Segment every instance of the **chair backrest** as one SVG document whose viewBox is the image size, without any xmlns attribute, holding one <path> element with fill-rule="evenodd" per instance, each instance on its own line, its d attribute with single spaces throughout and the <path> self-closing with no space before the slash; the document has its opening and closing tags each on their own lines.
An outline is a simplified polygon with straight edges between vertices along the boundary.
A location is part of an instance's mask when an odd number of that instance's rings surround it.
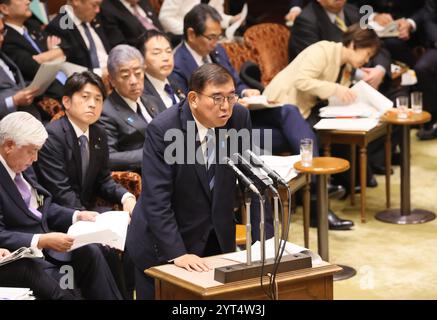
<svg viewBox="0 0 437 320">
<path fill-rule="evenodd" d="M 282 25 L 274 23 L 263 23 L 252 26 L 245 31 L 244 36 L 244 40 L 247 45 L 253 49 L 257 57 L 257 63 L 259 64 L 262 76 L 261 82 L 265 86 L 271 81 L 276 74 L 288 65 L 288 43 L 290 35 L 290 32 L 288 28 Z"/>
<path fill-rule="evenodd" d="M 233 67 L 234 67 L 238 73 L 245 62 L 250 61 L 257 63 L 257 58 L 255 52 L 243 42 L 244 43 L 238 42 L 227 42 L 222 44 L 225 49 L 228 56 Z"/>
</svg>

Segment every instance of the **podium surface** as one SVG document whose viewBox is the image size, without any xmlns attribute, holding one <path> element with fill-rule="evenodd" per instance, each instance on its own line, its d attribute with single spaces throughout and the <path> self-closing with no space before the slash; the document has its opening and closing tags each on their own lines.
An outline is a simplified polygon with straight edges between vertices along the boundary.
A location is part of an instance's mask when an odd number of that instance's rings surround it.
<svg viewBox="0 0 437 320">
<path fill-rule="evenodd" d="M 145 273 L 155 279 L 155 298 L 159 300 L 207 300 L 214 299 L 237 300 L 259 300 L 268 299 L 260 285 L 260 277 L 256 278 L 224 284 L 214 280 L 214 270 L 200 273 L 194 271 L 190 272 L 171 264 L 167 264 L 146 269 Z M 333 274 L 342 270 L 340 267 L 324 262 L 321 264 L 310 268 L 281 273 L 277 274 L 278 294 L 278 298 L 282 300 L 312 300 L 316 299 L 333 300 Z M 210 265 L 214 268 L 226 266 L 239 263 L 216 256 L 205 258 Z M 264 277 L 263 284 L 267 290 L 268 285 L 268 277 Z"/>
</svg>

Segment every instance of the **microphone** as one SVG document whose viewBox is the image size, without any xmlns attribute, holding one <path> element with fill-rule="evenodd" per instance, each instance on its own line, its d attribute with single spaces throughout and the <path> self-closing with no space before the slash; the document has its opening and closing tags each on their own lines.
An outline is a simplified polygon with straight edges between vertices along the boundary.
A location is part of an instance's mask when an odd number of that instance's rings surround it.
<svg viewBox="0 0 437 320">
<path fill-rule="evenodd" d="M 223 159 L 228 167 L 230 167 L 234 172 L 237 176 L 238 180 L 243 183 L 243 185 L 251 190 L 251 191 L 259 196 L 261 196 L 260 192 L 259 191 L 255 186 L 253 182 L 240 171 L 235 164 L 230 158 L 226 157 L 223 158 Z"/>
<path fill-rule="evenodd" d="M 234 153 L 232 157 L 234 158 L 234 162 L 237 158 L 236 162 L 242 165 L 244 171 L 251 176 L 255 183 L 259 188 L 264 190 L 268 188 L 272 190 L 273 192 L 277 193 L 276 189 L 273 186 L 273 181 L 269 177 L 265 175 L 265 173 L 258 168 L 255 167 L 248 161 L 239 154 L 238 153 Z"/>
<path fill-rule="evenodd" d="M 272 180 L 279 184 L 281 184 L 284 186 L 288 187 L 288 183 L 275 171 L 265 164 L 265 162 L 251 150 L 247 149 L 243 153 L 245 157 L 250 159 L 254 166 L 262 168 Z"/>
</svg>

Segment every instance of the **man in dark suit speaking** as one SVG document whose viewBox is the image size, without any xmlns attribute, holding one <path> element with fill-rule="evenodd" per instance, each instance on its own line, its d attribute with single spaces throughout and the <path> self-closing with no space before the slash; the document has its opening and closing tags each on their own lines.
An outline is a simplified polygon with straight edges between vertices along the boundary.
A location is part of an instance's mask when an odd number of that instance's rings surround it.
<svg viewBox="0 0 437 320">
<path fill-rule="evenodd" d="M 236 178 L 232 171 L 222 164 L 221 158 L 232 148 L 226 147 L 231 141 L 221 134 L 222 130 L 251 130 L 250 113 L 242 106 L 236 105 L 237 99 L 233 77 L 224 67 L 214 64 L 205 64 L 195 71 L 191 78 L 186 99 L 159 114 L 147 127 L 144 147 L 142 176 L 143 186 L 141 196 L 135 208 L 127 238 L 127 247 L 136 267 L 135 276 L 137 299 L 153 299 L 154 295 L 153 279 L 144 274 L 144 269 L 157 265 L 172 262 L 177 266 L 196 272 L 208 271 L 210 268 L 201 257 L 227 252 L 235 251 L 235 230 L 233 205 L 236 188 Z M 196 161 L 188 161 L 196 153 Z M 267 230 L 267 238 L 271 236 L 271 230 Z M 173 133 L 176 140 L 167 137 Z M 241 152 L 242 144 L 235 147 Z M 175 152 L 170 151 L 176 143 Z M 177 160 L 173 162 L 173 155 Z"/>
</svg>

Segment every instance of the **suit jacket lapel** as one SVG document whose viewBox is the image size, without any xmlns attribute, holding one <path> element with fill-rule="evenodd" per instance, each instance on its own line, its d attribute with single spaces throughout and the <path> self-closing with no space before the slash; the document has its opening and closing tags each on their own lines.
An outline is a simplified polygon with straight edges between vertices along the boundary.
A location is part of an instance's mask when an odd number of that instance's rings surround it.
<svg viewBox="0 0 437 320">
<path fill-rule="evenodd" d="M 145 135 L 145 131 L 147 126 L 144 122 L 127 104 L 115 90 L 111 94 L 109 98 L 114 106 L 120 114 L 120 118 L 124 121 L 130 126 L 134 127 L 138 131 Z"/>
<path fill-rule="evenodd" d="M 88 185 L 89 181 L 94 181 L 95 173 L 99 171 L 99 167 L 101 164 L 98 159 L 103 147 L 101 141 L 101 137 L 97 133 L 95 129 L 95 125 L 91 125 L 89 128 L 89 149 L 90 153 L 89 160 L 89 164 L 87 174 L 88 178 L 84 185 L 83 191 L 87 190 Z"/>
<path fill-rule="evenodd" d="M 182 128 L 185 133 L 185 140 L 187 144 L 192 142 L 187 139 L 191 138 L 187 136 L 187 127 L 188 121 L 192 121 L 195 127 L 195 138 L 196 136 L 195 145 L 195 152 L 201 148 L 201 143 L 197 137 L 198 132 L 190 109 L 187 100 L 186 100 L 178 107 L 182 108 L 181 113 L 181 120 Z M 194 169 L 203 188 L 208 199 L 211 201 L 211 192 L 209 188 L 208 180 L 206 172 L 205 164 L 198 163 L 197 159 L 195 159 Z"/>
<path fill-rule="evenodd" d="M 25 84 L 24 79 L 21 73 L 21 72 L 15 63 L 5 54 L 1 51 L 0 52 L 0 56 L 9 67 L 14 74 L 16 83 L 13 84 L 15 84 L 21 88 L 24 88 Z M 8 78 L 10 77 L 6 75 L 5 71 L 1 68 L 2 73 L 3 71 Z"/>
<path fill-rule="evenodd" d="M 143 96 L 140 98 L 147 111 L 152 118 L 154 118 L 158 113 L 158 112 L 154 106 L 148 101 L 146 97 Z"/>
<path fill-rule="evenodd" d="M 162 111 L 166 110 L 167 108 L 158 92 L 157 91 L 150 81 L 146 75 L 144 78 L 144 81 L 145 91 L 149 94 L 157 98 L 157 99 L 159 103 L 159 107 L 160 107 Z"/>
<path fill-rule="evenodd" d="M 66 115 L 59 121 L 62 121 L 62 125 L 66 139 L 68 149 L 72 150 L 73 159 L 76 167 L 76 169 L 79 174 L 79 180 L 81 183 L 81 185 L 83 185 L 81 172 L 81 158 L 80 149 L 78 143 L 78 141 L 73 128 L 68 119 Z"/>
</svg>

